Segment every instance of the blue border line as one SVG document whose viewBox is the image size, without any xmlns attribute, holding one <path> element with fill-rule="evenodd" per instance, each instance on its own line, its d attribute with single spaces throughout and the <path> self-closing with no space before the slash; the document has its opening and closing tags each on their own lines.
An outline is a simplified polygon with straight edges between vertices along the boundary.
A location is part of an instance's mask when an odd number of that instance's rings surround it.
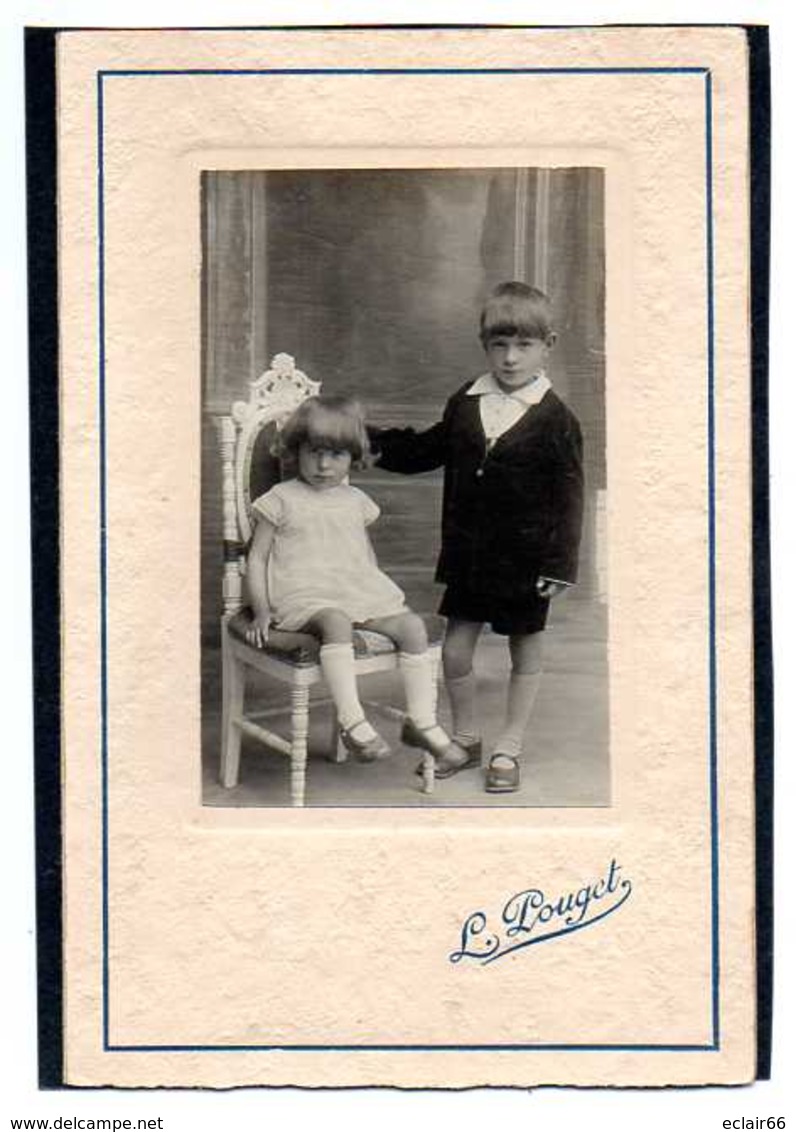
<svg viewBox="0 0 796 1132">
<path fill-rule="evenodd" d="M 102 970 L 103 992 L 102 1025 L 105 1048 L 109 1048 L 109 1000 L 110 994 L 108 885 L 109 881 L 108 758 L 107 627 L 107 524 L 106 403 L 105 377 L 106 372 L 105 249 L 104 151 L 104 125 L 103 76 L 97 75 L 97 151 L 98 169 L 97 182 L 99 199 L 98 220 L 98 287 L 99 293 L 98 316 L 100 381 L 99 386 L 99 441 L 101 468 L 100 483 L 100 550 L 101 622 L 100 629 L 101 651 L 101 726 L 102 766 L 101 779 L 103 822 L 102 849 L 102 873 L 103 893 L 102 916 L 103 958 Z"/>
<path fill-rule="evenodd" d="M 97 143 L 99 335 L 99 383 L 101 648 L 102 868 L 103 1001 L 102 1006 L 103 1048 L 106 1052 L 218 1052 L 275 1051 L 308 1052 L 510 1052 L 547 1051 L 610 1052 L 718 1052 L 720 1048 L 719 946 L 718 769 L 716 731 L 715 541 L 714 294 L 712 76 L 708 67 L 616 68 L 348 68 L 300 69 L 281 68 L 233 71 L 224 69 L 162 70 L 101 70 L 97 72 Z M 112 77 L 136 77 L 305 75 L 366 76 L 425 75 L 702 75 L 705 79 L 706 241 L 708 383 L 707 399 L 708 439 L 709 661 L 709 761 L 710 768 L 712 1029 L 712 1044 L 592 1044 L 376 1045 L 114 1045 L 109 1040 L 109 1002 L 110 998 L 108 886 L 109 872 L 107 677 L 107 511 L 106 422 L 104 124 L 104 79 Z"/>
<path fill-rule="evenodd" d="M 708 520 L 709 572 L 708 586 L 709 598 L 709 732 L 711 820 L 711 869 L 712 965 L 713 978 L 712 995 L 712 1014 L 713 1040 L 718 1049 L 720 1041 L 719 990 L 720 957 L 719 952 L 719 901 L 718 815 L 717 726 L 716 695 L 717 689 L 715 539 L 715 383 L 714 334 L 715 327 L 714 286 L 713 177 L 712 77 L 709 72 L 706 76 L 705 97 L 706 131 L 706 236 L 707 278 L 708 394 L 707 404 L 708 426 Z"/>
<path fill-rule="evenodd" d="M 111 1045 L 104 1047 L 107 1052 L 163 1053 L 167 1052 L 184 1053 L 202 1052 L 227 1053 L 278 1051 L 283 1052 L 462 1052 L 548 1052 L 553 1051 L 602 1052 L 619 1051 L 642 1052 L 716 1052 L 714 1047 L 695 1044 L 685 1044 L 665 1046 L 640 1044 L 632 1045 L 545 1044 L 535 1045 L 507 1044 L 477 1045 L 365 1045 L 288 1045 L 284 1044 L 262 1045 L 205 1045 L 201 1046 L 181 1045 L 147 1045 L 129 1046 Z"/>
<path fill-rule="evenodd" d="M 110 69 L 98 71 L 99 77 L 162 77 L 207 76 L 246 77 L 269 75 L 305 76 L 310 75 L 361 76 L 408 75 L 412 76 L 433 75 L 523 75 L 527 74 L 544 75 L 585 75 L 690 74 L 705 75 L 709 73 L 707 67 L 653 67 L 643 68 L 621 67 L 523 68 L 507 67 L 502 68 L 258 68 L 233 70 L 210 68 L 201 68 L 181 70 L 163 69 L 140 70 Z"/>
</svg>

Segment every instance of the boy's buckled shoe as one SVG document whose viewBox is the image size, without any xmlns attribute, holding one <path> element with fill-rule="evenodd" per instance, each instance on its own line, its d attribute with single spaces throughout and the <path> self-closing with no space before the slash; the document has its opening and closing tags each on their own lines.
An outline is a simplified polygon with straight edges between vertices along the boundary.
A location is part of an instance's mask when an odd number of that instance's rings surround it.
<svg viewBox="0 0 796 1132">
<path fill-rule="evenodd" d="M 515 792 L 519 789 L 520 781 L 520 773 L 519 762 L 516 756 L 503 752 L 497 751 L 490 757 L 485 774 L 485 791 L 492 793 L 504 793 Z M 495 760 L 505 760 L 508 765 L 496 765 Z"/>
</svg>

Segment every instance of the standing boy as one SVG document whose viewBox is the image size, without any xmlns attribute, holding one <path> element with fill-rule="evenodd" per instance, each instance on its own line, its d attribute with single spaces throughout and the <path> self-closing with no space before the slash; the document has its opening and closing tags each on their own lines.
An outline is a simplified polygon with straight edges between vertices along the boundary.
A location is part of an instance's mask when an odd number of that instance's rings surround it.
<svg viewBox="0 0 796 1132">
<path fill-rule="evenodd" d="M 575 582 L 583 509 L 582 441 L 578 420 L 554 392 L 543 368 L 556 339 L 552 325 L 550 301 L 542 291 L 518 281 L 500 284 L 489 296 L 481 313 L 480 334 L 490 371 L 459 389 L 448 402 L 441 421 L 422 434 L 410 429 L 373 430 L 371 438 L 382 469 L 413 474 L 444 466 L 442 545 L 435 578 L 447 586 L 439 611 L 449 619 L 443 649 L 443 668 L 453 716 L 454 742 L 464 750 L 437 760 L 436 776 L 442 779 L 481 763 L 481 736 L 476 711 L 473 654 L 484 623 L 508 638 L 512 666 L 503 727 L 485 768 L 485 789 L 493 794 L 518 790 L 523 740 L 541 681 L 542 638 L 551 599 Z"/>
</svg>

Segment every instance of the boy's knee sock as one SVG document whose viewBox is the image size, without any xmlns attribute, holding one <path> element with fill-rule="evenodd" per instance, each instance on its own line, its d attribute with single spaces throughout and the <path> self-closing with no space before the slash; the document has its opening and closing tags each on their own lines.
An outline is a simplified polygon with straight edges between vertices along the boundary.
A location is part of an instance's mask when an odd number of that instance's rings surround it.
<svg viewBox="0 0 796 1132">
<path fill-rule="evenodd" d="M 476 687 L 476 677 L 472 670 L 464 676 L 452 678 L 446 678 L 446 688 L 450 703 L 453 723 L 454 738 L 459 742 L 475 742 L 480 736 L 480 729 L 477 722 Z"/>
<path fill-rule="evenodd" d="M 530 719 L 541 681 L 541 670 L 530 674 L 512 673 L 510 677 L 507 699 L 506 716 L 504 728 L 494 747 L 501 752 L 518 757 L 522 754 L 524 735 Z"/>
<path fill-rule="evenodd" d="M 324 677 L 337 710 L 338 718 L 342 726 L 347 729 L 364 718 L 364 712 L 358 695 L 355 672 L 353 645 L 344 643 L 322 645 L 320 651 L 319 660 Z M 366 739 L 368 735 L 362 735 L 357 728 L 357 736 Z"/>
<path fill-rule="evenodd" d="M 434 672 L 430 655 L 427 651 L 419 654 L 399 652 L 399 666 L 403 681 L 408 715 L 418 728 L 428 731 L 430 740 L 441 744 L 447 742 L 447 733 L 438 725 L 435 711 L 436 691 L 434 684 Z"/>
</svg>

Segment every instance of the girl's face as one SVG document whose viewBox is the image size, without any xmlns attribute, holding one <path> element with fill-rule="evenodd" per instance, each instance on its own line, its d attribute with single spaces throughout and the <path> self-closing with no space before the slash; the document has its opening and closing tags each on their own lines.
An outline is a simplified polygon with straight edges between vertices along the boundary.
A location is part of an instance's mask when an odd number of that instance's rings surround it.
<svg viewBox="0 0 796 1132">
<path fill-rule="evenodd" d="M 317 490 L 326 490 L 340 485 L 349 473 L 352 461 L 351 453 L 346 449 L 330 448 L 305 442 L 299 446 L 298 454 L 299 476 L 307 484 Z"/>
<path fill-rule="evenodd" d="M 554 340 L 552 334 L 547 340 L 519 335 L 498 335 L 489 339 L 485 348 L 491 371 L 499 385 L 508 392 L 522 387 L 531 382 L 543 368 Z"/>
</svg>

